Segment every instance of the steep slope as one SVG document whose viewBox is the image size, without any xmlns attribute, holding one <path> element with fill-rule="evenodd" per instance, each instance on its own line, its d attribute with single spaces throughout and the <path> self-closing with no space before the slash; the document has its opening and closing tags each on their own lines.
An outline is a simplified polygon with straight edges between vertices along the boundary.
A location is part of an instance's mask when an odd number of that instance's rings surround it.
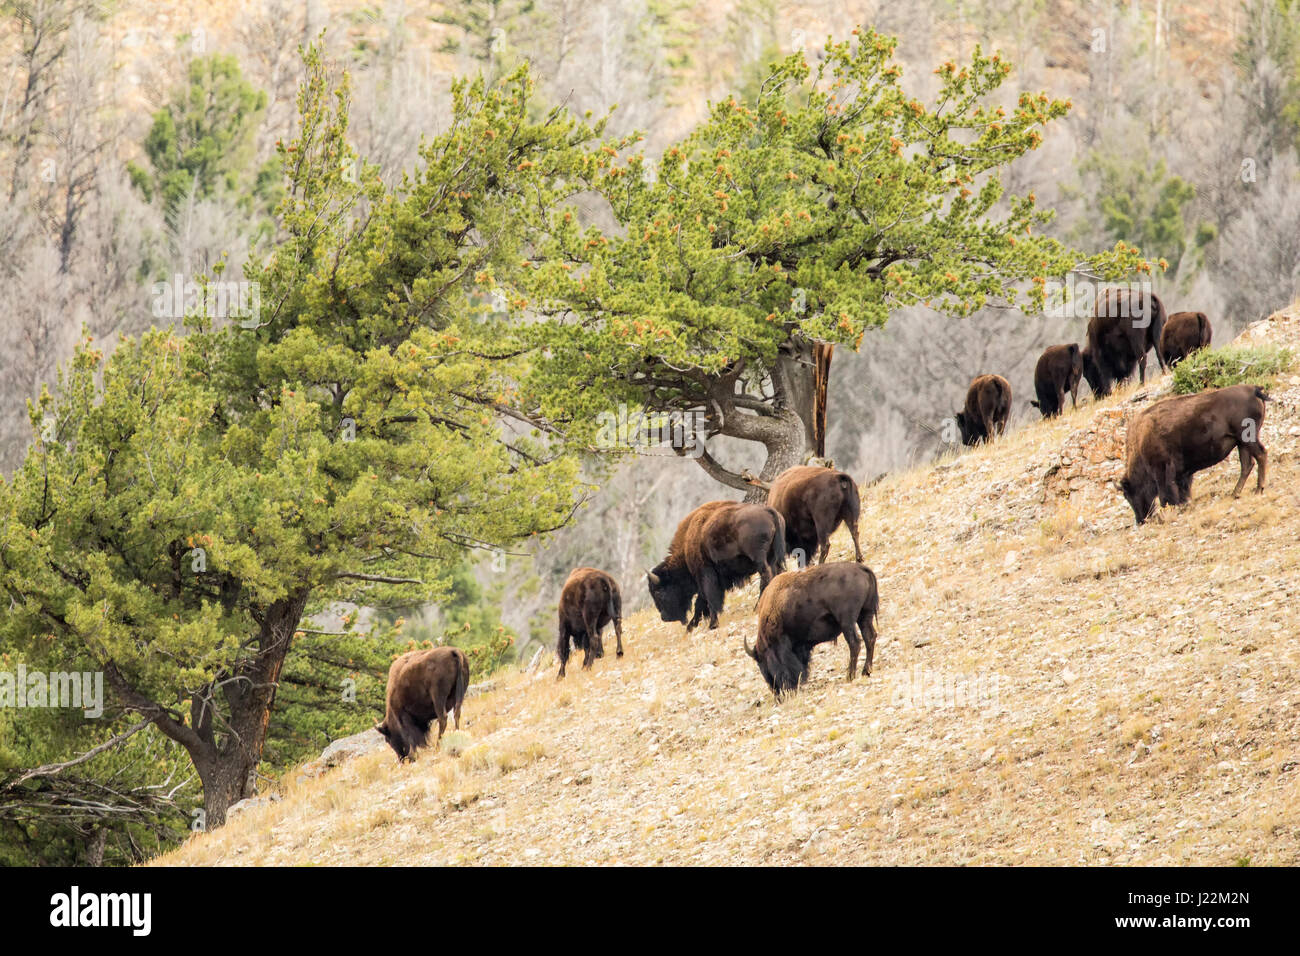
<svg viewBox="0 0 1300 956">
<path fill-rule="evenodd" d="M 1300 368 L 1282 375 L 1262 433 L 1272 459 L 1267 492 L 1233 500 L 1236 457 L 1197 478 L 1191 504 L 1134 529 L 1130 510 L 1112 485 L 1125 415 L 1168 384 L 1152 383 L 933 466 L 890 478 L 864 493 L 863 542 L 883 591 L 875 676 L 846 684 L 844 644 L 824 645 L 815 653 L 813 680 L 796 698 L 775 706 L 740 642 L 753 632 L 754 586 L 732 595 L 718 631 L 691 634 L 641 613 L 626 623 L 626 658 L 608 657 L 556 684 L 553 668 L 508 676 L 468 703 L 462 744 L 400 768 L 385 747 L 318 776 L 291 774 L 278 801 L 254 808 L 160 860 L 163 864 L 737 864 L 1096 863 L 1295 864 L 1300 862 L 1300 495 Z M 1251 327 L 1249 337 L 1300 347 L 1300 311 Z M 848 536 L 839 534 L 832 558 L 845 558 Z"/>
</svg>

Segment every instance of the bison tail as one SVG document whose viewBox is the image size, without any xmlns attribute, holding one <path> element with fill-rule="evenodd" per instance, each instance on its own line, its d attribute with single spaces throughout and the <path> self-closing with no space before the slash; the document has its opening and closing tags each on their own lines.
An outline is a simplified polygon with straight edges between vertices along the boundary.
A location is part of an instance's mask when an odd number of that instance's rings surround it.
<svg viewBox="0 0 1300 956">
<path fill-rule="evenodd" d="M 865 564 L 859 562 L 859 567 L 863 569 L 868 576 L 870 584 L 870 591 L 868 601 L 865 609 L 870 612 L 870 619 L 874 630 L 878 622 L 879 602 L 878 580 L 873 570 Z"/>
<path fill-rule="evenodd" d="M 855 522 L 859 520 L 861 502 L 859 490 L 853 479 L 848 474 L 840 475 L 840 482 L 844 495 L 843 518 L 850 521 Z"/>
<path fill-rule="evenodd" d="M 781 513 L 772 507 L 767 508 L 773 519 L 776 530 L 769 551 L 769 564 L 778 571 L 784 570 L 786 561 L 786 525 L 785 520 Z"/>
<path fill-rule="evenodd" d="M 459 706 L 464 699 L 468 689 L 470 672 L 468 657 L 464 652 L 458 650 L 457 658 L 458 670 L 455 688 L 455 706 Z"/>
<path fill-rule="evenodd" d="M 1159 346 L 1167 316 L 1165 306 L 1159 297 L 1154 293 L 1149 293 L 1151 307 L 1150 328 L 1151 342 L 1154 347 L 1158 362 L 1163 370 L 1167 366 Z"/>
<path fill-rule="evenodd" d="M 621 622 L 621 596 L 616 588 L 607 585 L 608 594 L 607 599 L 608 612 L 612 621 L 617 622 Z"/>
</svg>

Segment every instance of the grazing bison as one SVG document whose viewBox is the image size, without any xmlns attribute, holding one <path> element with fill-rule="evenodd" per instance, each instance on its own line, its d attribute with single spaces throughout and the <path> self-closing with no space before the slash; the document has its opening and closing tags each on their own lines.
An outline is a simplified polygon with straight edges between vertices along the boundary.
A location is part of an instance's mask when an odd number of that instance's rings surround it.
<svg viewBox="0 0 1300 956">
<path fill-rule="evenodd" d="M 1148 350 L 1154 348 L 1161 370 L 1165 370 L 1165 362 L 1158 347 L 1166 318 L 1165 307 L 1157 295 L 1143 291 L 1107 289 L 1097 299 L 1095 312 L 1087 328 L 1087 344 L 1083 352 L 1083 374 L 1096 397 L 1108 396 L 1116 383 L 1130 378 L 1136 366 L 1140 371 L 1140 382 L 1145 383 L 1146 357 Z"/>
<path fill-rule="evenodd" d="M 595 568 L 581 567 L 572 571 L 563 587 L 558 609 L 559 632 L 556 650 L 560 663 L 557 679 L 564 678 L 571 645 L 584 651 L 583 669 L 590 668 L 593 660 L 603 656 L 602 628 L 613 621 L 617 643 L 617 656 L 622 657 L 624 652 L 621 641 L 621 595 L 617 584 L 611 576 Z"/>
<path fill-rule="evenodd" d="M 647 573 L 650 594 L 663 620 L 685 622 L 689 632 L 707 612 L 710 630 L 716 628 L 725 592 L 757 572 L 760 577 L 760 593 L 783 567 L 785 560 L 785 522 L 778 510 L 760 505 L 721 501 L 708 503 L 698 508 L 680 523 L 674 535 L 667 558 Z M 686 618 L 693 597 L 695 601 L 694 613 L 689 623 Z"/>
<path fill-rule="evenodd" d="M 956 413 L 955 418 L 964 445 L 971 446 L 991 439 L 995 431 L 1000 435 L 1005 432 L 1011 408 L 1011 387 L 1006 379 L 998 375 L 981 375 L 972 380 L 968 389 L 964 410 Z"/>
<path fill-rule="evenodd" d="M 862 563 L 834 562 L 777 577 L 760 598 L 758 609 L 758 639 L 753 649 L 745 640 L 745 650 L 758 665 L 760 672 L 775 695 L 779 696 L 795 689 L 809 677 L 811 649 L 818 643 L 833 641 L 842 633 L 849 647 L 848 681 L 853 679 L 861 645 L 858 629 L 865 638 L 866 656 L 862 672 L 865 677 L 871 673 L 876 637 L 875 621 L 879 606 L 876 575 Z"/>
<path fill-rule="evenodd" d="M 425 745 L 432 720 L 436 717 L 439 725 L 439 741 L 445 731 L 448 711 L 454 711 L 455 728 L 459 729 L 461 708 L 469 682 L 469 663 L 464 651 L 453 647 L 436 647 L 407 652 L 393 661 L 389 671 L 386 693 L 386 716 L 376 728 L 386 739 L 398 756 L 399 763 L 409 759 L 414 761 L 414 750 Z"/>
<path fill-rule="evenodd" d="M 819 550 L 818 564 L 824 563 L 828 555 L 830 536 L 842 521 L 847 525 L 855 550 L 855 560 L 861 563 L 862 559 L 858 536 L 860 497 L 857 485 L 848 474 L 826 467 L 806 465 L 789 468 L 773 480 L 766 504 L 781 513 L 785 523 L 785 542 L 787 555 L 799 548 L 805 557 L 804 564 L 810 563 L 814 550 Z"/>
<path fill-rule="evenodd" d="M 1212 335 L 1212 326 L 1204 312 L 1178 312 L 1169 317 L 1160 338 L 1159 351 L 1166 365 L 1171 368 L 1192 352 L 1210 346 Z"/>
<path fill-rule="evenodd" d="M 1127 469 L 1120 486 L 1140 525 L 1153 513 L 1157 497 L 1162 504 L 1183 504 L 1189 499 L 1193 475 L 1222 461 L 1237 448 L 1242 471 L 1232 495 L 1239 495 L 1254 465 L 1258 461 L 1257 493 L 1264 488 L 1268 455 L 1259 440 L 1268 397 L 1259 386 L 1238 385 L 1162 400 L 1137 414 L 1129 425 L 1126 443 Z"/>
<path fill-rule="evenodd" d="M 1042 353 L 1035 368 L 1034 381 L 1037 400 L 1030 403 L 1039 409 L 1044 419 L 1054 417 L 1063 411 L 1065 393 L 1070 392 L 1072 407 L 1077 407 L 1077 394 L 1083 371 L 1082 352 L 1077 344 L 1072 344 L 1050 346 Z"/>
</svg>

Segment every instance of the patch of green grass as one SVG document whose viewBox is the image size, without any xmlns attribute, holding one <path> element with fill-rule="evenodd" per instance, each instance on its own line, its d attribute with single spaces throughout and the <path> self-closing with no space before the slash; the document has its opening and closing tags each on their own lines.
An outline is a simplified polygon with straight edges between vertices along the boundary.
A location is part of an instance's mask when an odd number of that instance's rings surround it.
<svg viewBox="0 0 1300 956">
<path fill-rule="evenodd" d="M 1191 354 L 1175 367 L 1173 387 L 1177 394 L 1186 394 L 1243 383 L 1270 386 L 1274 376 L 1291 367 L 1296 358 L 1289 349 L 1279 346 L 1229 346 L 1213 349 L 1204 349 Z"/>
</svg>

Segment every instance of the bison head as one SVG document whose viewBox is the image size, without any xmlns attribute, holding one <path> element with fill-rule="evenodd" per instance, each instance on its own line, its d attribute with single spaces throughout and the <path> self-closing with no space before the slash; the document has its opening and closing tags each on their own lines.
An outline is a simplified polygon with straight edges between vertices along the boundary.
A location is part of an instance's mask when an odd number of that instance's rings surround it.
<svg viewBox="0 0 1300 956">
<path fill-rule="evenodd" d="M 647 572 L 647 582 L 649 593 L 663 621 L 686 624 L 692 597 L 697 593 L 693 579 L 685 569 L 671 569 L 662 564 Z"/>
<path fill-rule="evenodd" d="M 1154 481 L 1149 478 L 1134 478 L 1126 475 L 1120 482 L 1121 489 L 1134 512 L 1137 526 L 1143 524 L 1154 511 L 1157 495 L 1157 490 Z"/>
<path fill-rule="evenodd" d="M 406 760 L 411 754 L 411 749 L 407 744 L 406 737 L 400 729 L 395 735 L 389 728 L 389 723 L 386 719 L 380 723 L 374 724 L 374 729 L 382 734 L 384 739 L 389 741 L 389 745 L 398 756 L 398 763 Z"/>
<path fill-rule="evenodd" d="M 784 694 L 794 691 L 806 677 L 809 663 L 808 656 L 810 648 L 801 644 L 802 656 L 785 640 L 765 641 L 761 635 L 755 649 L 750 646 L 747 639 L 743 642 L 745 651 L 758 665 L 760 673 L 778 700 Z"/>
<path fill-rule="evenodd" d="M 399 764 L 408 760 L 413 760 L 411 748 L 405 736 L 400 727 L 395 730 L 389 729 L 386 718 L 385 721 L 375 725 L 375 729 L 385 738 L 397 755 Z"/>
<path fill-rule="evenodd" d="M 963 445 L 969 446 L 973 445 L 982 438 L 987 437 L 981 425 L 972 418 L 968 417 L 963 410 L 955 413 L 954 418 L 958 427 Z"/>
</svg>

